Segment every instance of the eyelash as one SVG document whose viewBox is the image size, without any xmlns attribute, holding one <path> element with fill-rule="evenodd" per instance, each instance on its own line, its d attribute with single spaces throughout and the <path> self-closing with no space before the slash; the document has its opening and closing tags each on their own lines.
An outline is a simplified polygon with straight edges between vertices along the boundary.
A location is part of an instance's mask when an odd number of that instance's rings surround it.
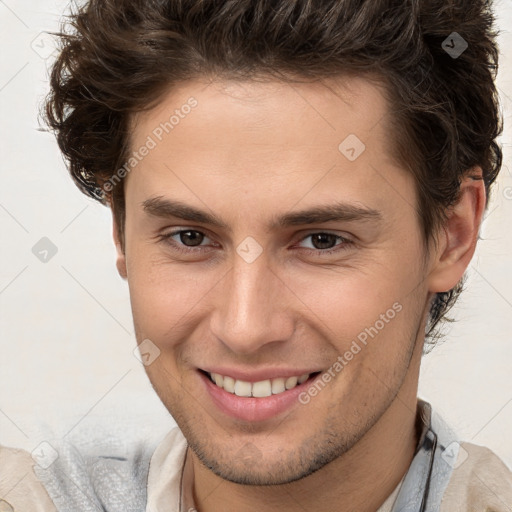
<svg viewBox="0 0 512 512">
<path fill-rule="evenodd" d="M 172 237 L 181 233 L 192 232 L 199 233 L 207 237 L 206 233 L 193 229 L 180 229 L 162 235 L 158 238 L 171 246 L 175 250 L 180 253 L 189 254 L 204 252 L 204 246 L 189 247 L 185 249 L 178 243 L 172 240 Z M 348 246 L 353 244 L 352 241 L 339 235 L 332 233 L 321 231 L 313 232 L 300 239 L 301 242 L 314 235 L 323 234 L 334 236 L 337 240 L 343 242 L 332 249 L 307 249 L 305 251 L 317 253 L 315 254 L 327 255 L 347 250 Z"/>
</svg>

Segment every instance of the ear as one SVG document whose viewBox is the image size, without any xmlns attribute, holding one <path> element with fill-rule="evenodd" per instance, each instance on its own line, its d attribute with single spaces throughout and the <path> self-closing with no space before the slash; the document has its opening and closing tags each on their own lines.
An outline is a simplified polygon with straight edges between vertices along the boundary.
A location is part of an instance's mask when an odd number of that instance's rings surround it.
<svg viewBox="0 0 512 512">
<path fill-rule="evenodd" d="M 440 233 L 436 255 L 428 280 L 429 286 L 429 291 L 435 293 L 448 291 L 455 287 L 463 276 L 474 254 L 486 201 L 485 185 L 482 176 L 481 168 L 476 167 L 461 181 L 459 201 L 449 210 L 447 221 Z"/>
<path fill-rule="evenodd" d="M 126 257 L 120 240 L 118 228 L 113 208 L 111 208 L 113 224 L 113 229 L 112 233 L 114 242 L 116 247 L 116 266 L 119 274 L 123 279 L 127 279 L 127 274 Z"/>
</svg>

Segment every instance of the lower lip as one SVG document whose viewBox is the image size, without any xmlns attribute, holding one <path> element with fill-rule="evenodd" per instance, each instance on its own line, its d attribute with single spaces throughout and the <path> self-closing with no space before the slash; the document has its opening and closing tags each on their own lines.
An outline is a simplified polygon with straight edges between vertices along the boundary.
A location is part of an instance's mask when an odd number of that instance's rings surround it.
<svg viewBox="0 0 512 512">
<path fill-rule="evenodd" d="M 292 408 L 293 405 L 301 405 L 298 399 L 299 394 L 312 384 L 312 382 L 318 375 L 311 377 L 306 381 L 292 389 L 278 394 L 263 398 L 243 397 L 230 393 L 219 387 L 211 381 L 209 377 L 199 371 L 198 373 L 203 381 L 210 396 L 215 405 L 224 413 L 233 418 L 245 421 L 252 422 L 262 421 L 270 419 Z"/>
</svg>

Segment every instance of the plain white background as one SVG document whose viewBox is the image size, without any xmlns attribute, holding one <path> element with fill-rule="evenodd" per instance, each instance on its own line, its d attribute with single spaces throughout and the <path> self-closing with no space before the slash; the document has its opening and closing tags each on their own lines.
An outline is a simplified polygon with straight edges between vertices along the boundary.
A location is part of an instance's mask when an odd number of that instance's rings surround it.
<svg viewBox="0 0 512 512">
<path fill-rule="evenodd" d="M 0 110 L 1 177 L 0 198 L 1 259 L 0 270 L 0 443 L 32 450 L 45 439 L 79 433 L 81 429 L 120 429 L 128 435 L 161 437 L 174 423 L 150 386 L 141 364 L 133 354 L 135 346 L 127 284 L 117 275 L 109 210 L 82 195 L 70 180 L 52 135 L 38 131 L 37 110 L 47 87 L 47 70 L 52 42 L 42 31 L 57 29 L 60 14 L 66 11 L 67 1 L 43 0 L 36 2 L 0 1 Z M 471 263 L 467 288 L 454 312 L 458 322 L 449 328 L 445 342 L 423 359 L 419 396 L 431 402 L 463 439 L 492 448 L 512 468 L 512 335 L 512 229 L 512 157 L 511 142 L 512 114 L 512 4 L 506 0 L 497 3 L 501 64 L 498 82 L 505 118 L 505 131 L 501 140 L 505 154 L 505 163 L 490 204 L 475 257 Z M 48 237 L 59 251 L 46 263 L 41 262 L 31 250 L 42 237 Z"/>
</svg>

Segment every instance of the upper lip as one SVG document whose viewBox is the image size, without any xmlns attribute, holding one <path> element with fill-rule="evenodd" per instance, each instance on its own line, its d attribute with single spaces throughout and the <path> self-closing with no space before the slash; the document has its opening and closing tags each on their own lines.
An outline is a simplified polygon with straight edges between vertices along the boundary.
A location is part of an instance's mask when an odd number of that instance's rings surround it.
<svg viewBox="0 0 512 512">
<path fill-rule="evenodd" d="M 234 378 L 234 379 L 253 383 L 261 381 L 279 378 L 285 378 L 296 376 L 298 377 L 302 375 L 316 373 L 323 370 L 307 368 L 267 368 L 246 370 L 234 368 L 216 367 L 200 368 L 207 373 L 214 373 Z"/>
</svg>

